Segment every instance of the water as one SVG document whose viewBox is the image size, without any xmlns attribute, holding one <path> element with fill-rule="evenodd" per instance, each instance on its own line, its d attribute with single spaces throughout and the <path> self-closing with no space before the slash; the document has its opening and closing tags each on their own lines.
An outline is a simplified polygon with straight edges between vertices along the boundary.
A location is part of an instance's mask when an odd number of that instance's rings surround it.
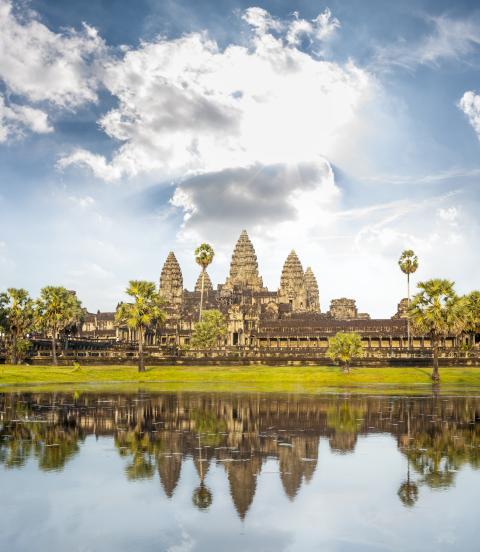
<svg viewBox="0 0 480 552">
<path fill-rule="evenodd" d="M 273 551 L 478 550 L 478 501 L 480 491 L 480 397 L 391 397 L 198 393 L 29 393 L 0 394 L 0 549 L 11 551 L 224 551 Z"/>
</svg>

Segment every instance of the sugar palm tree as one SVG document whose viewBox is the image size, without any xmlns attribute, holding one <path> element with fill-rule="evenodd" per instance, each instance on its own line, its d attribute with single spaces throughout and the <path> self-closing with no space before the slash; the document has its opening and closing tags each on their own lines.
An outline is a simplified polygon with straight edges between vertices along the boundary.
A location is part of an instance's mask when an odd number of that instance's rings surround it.
<svg viewBox="0 0 480 552">
<path fill-rule="evenodd" d="M 34 316 L 33 301 L 25 289 L 9 288 L 5 296 L 6 301 L 4 305 L 5 310 L 4 315 L 4 326 L 8 338 L 11 355 L 12 364 L 17 364 L 23 353 L 28 349 L 29 343 L 27 339 L 27 334 L 33 329 Z"/>
<path fill-rule="evenodd" d="M 480 326 L 480 291 L 473 291 L 465 297 L 466 305 L 467 325 L 466 329 L 470 334 L 470 344 L 472 347 L 475 343 L 475 335 L 477 331 Z"/>
<path fill-rule="evenodd" d="M 77 298 L 75 293 L 60 286 L 46 286 L 40 291 L 40 296 L 35 303 L 35 317 L 38 327 L 44 330 L 51 335 L 52 349 L 52 358 L 54 366 L 58 364 L 57 353 L 57 340 L 61 332 L 70 326 L 79 322 L 83 313 L 81 303 Z"/>
<path fill-rule="evenodd" d="M 418 287 L 420 292 L 414 296 L 409 312 L 409 316 L 416 331 L 421 334 L 429 336 L 432 344 L 433 360 L 432 380 L 437 383 L 440 379 L 438 366 L 439 360 L 438 342 L 440 337 L 453 334 L 457 335 L 465 329 L 467 323 L 466 312 L 466 303 L 464 298 L 459 298 L 454 291 L 454 283 L 444 279 L 432 279 L 425 282 L 419 282 Z"/>
<path fill-rule="evenodd" d="M 201 267 L 202 272 L 201 287 L 200 305 L 199 314 L 199 320 L 201 320 L 202 316 L 203 305 L 204 287 L 205 274 L 206 268 L 210 265 L 213 260 L 215 254 L 213 249 L 208 243 L 203 243 L 195 249 L 195 260 Z"/>
<path fill-rule="evenodd" d="M 121 303 L 117 309 L 115 317 L 117 323 L 125 324 L 131 329 L 136 330 L 137 334 L 139 363 L 138 368 L 139 372 L 145 372 L 144 354 L 143 347 L 147 330 L 156 328 L 160 324 L 164 322 L 166 318 L 166 314 L 163 310 L 163 301 L 153 282 L 131 280 L 126 291 L 127 295 L 133 298 L 133 302 L 129 303 Z"/>
<path fill-rule="evenodd" d="M 410 275 L 414 273 L 418 268 L 418 258 L 413 250 L 404 250 L 402 253 L 398 262 L 399 266 L 403 273 L 407 275 L 407 287 L 408 307 L 410 307 Z M 408 347 L 410 347 L 410 320 L 411 319 L 407 318 L 407 331 Z"/>
</svg>

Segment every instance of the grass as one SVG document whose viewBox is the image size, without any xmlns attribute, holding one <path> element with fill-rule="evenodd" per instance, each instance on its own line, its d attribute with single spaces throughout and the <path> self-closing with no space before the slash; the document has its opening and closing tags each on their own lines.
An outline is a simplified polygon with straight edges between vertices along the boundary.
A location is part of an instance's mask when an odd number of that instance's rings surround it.
<svg viewBox="0 0 480 552">
<path fill-rule="evenodd" d="M 350 374 L 345 374 L 337 367 L 310 366 L 306 367 L 292 366 L 278 367 L 256 366 L 181 366 L 149 367 L 145 373 L 138 373 L 136 366 L 24 366 L 0 365 L 0 391 L 19 386 L 39 385 L 45 388 L 57 384 L 76 384 L 69 386 L 77 388 L 79 384 L 112 385 L 135 384 L 143 387 L 153 385 L 165 390 L 196 389 L 222 390 L 301 391 L 338 390 L 371 386 L 424 389 L 432 383 L 430 378 L 431 368 L 354 368 Z M 480 386 L 480 368 L 464 367 L 440 369 L 443 386 L 468 387 Z"/>
</svg>

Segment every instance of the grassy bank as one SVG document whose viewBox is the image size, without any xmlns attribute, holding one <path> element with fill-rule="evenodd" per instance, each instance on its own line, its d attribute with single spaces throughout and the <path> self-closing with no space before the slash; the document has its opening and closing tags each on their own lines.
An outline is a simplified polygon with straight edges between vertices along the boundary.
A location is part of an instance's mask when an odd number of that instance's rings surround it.
<svg viewBox="0 0 480 552">
<path fill-rule="evenodd" d="M 343 374 L 338 367 L 271 367 L 261 366 L 195 367 L 189 366 L 151 367 L 144 373 L 138 373 L 136 366 L 82 366 L 78 367 L 24 366 L 0 365 L 0 389 L 8 386 L 42 384 L 97 384 L 124 383 L 147 384 L 161 383 L 170 387 L 174 384 L 221 384 L 221 388 L 234 390 L 238 387 L 246 388 L 254 386 L 262 390 L 292 390 L 296 388 L 340 388 L 354 386 L 385 385 L 390 386 L 431 385 L 431 369 L 425 368 L 356 368 L 349 374 Z M 441 369 L 442 384 L 450 386 L 480 386 L 480 368 L 462 367 Z"/>
</svg>

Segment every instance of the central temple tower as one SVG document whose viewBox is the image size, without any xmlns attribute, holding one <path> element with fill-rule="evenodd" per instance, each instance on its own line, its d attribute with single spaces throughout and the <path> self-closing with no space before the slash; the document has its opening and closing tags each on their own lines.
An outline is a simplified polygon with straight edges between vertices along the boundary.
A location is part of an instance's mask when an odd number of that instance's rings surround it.
<svg viewBox="0 0 480 552">
<path fill-rule="evenodd" d="M 263 282 L 258 271 L 258 263 L 254 248 L 245 229 L 243 230 L 236 244 L 232 257 L 230 268 L 230 273 L 223 287 L 226 290 L 231 290 L 237 287 L 241 289 L 248 289 L 252 291 L 261 291 L 263 288 Z"/>
</svg>

